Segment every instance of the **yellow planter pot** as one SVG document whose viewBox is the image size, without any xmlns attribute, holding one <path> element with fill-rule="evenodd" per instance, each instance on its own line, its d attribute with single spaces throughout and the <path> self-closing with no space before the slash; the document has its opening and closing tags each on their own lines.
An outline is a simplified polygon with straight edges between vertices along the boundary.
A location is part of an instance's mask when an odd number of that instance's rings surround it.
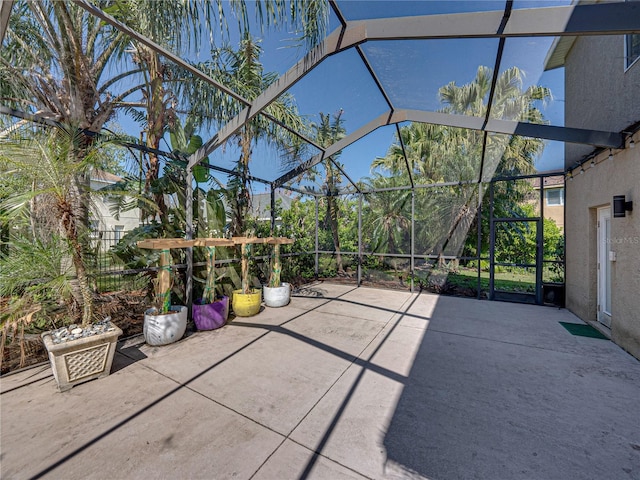
<svg viewBox="0 0 640 480">
<path fill-rule="evenodd" d="M 243 294 L 241 289 L 233 291 L 232 306 L 234 312 L 236 316 L 245 317 L 256 315 L 260 310 L 262 295 L 262 291 L 254 289 L 249 294 Z"/>
</svg>

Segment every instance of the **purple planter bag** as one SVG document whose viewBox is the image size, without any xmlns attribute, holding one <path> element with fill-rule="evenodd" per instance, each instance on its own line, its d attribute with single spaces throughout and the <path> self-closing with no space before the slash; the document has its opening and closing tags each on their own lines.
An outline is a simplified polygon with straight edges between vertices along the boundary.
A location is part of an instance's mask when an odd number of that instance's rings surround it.
<svg viewBox="0 0 640 480">
<path fill-rule="evenodd" d="M 228 317 L 229 303 L 229 296 L 221 296 L 223 297 L 218 297 L 214 303 L 204 303 L 204 299 L 199 299 L 195 301 L 192 307 L 192 313 L 194 322 L 197 330 L 212 330 L 220 327 L 224 325 Z"/>
</svg>

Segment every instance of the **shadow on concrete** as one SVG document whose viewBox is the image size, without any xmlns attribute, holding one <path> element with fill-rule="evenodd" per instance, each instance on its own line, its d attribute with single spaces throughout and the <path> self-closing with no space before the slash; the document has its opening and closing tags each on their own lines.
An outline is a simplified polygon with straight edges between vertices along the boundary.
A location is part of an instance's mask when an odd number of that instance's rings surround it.
<svg viewBox="0 0 640 480">
<path fill-rule="evenodd" d="M 114 373 L 123 369 L 139 361 L 148 358 L 140 349 L 145 343 L 144 337 L 140 335 L 134 338 L 128 339 L 121 343 L 118 343 L 112 366 L 111 373 Z"/>
<path fill-rule="evenodd" d="M 609 359 L 605 353 L 598 359 L 593 354 L 565 352 L 551 344 L 546 348 L 447 332 L 428 329 L 423 338 L 384 439 L 388 467 L 399 467 L 407 478 L 427 477 L 437 479 L 472 478 L 546 479 L 601 478 L 640 478 L 640 452 L 634 450 L 638 440 L 637 427 L 640 416 L 640 403 L 631 399 L 637 396 L 640 371 L 636 368 L 630 369 L 626 354 L 611 344 Z M 432 319 L 441 318 L 437 304 Z M 599 340 L 581 339 L 585 343 Z"/>
<path fill-rule="evenodd" d="M 251 346 L 270 333 L 273 329 L 265 332 L 228 355 L 199 372 L 186 381 L 178 385 L 107 429 L 97 435 L 31 477 L 34 480 L 48 476 L 62 465 L 128 424 L 146 412 L 151 410 L 164 401 L 183 389 L 191 389 L 190 385 L 195 381 L 218 366 Z M 120 343 L 112 368 L 112 372 L 122 369 L 146 357 L 138 348 L 144 344 L 144 339 L 131 345 L 127 342 Z M 307 312 L 286 321 L 287 323 L 307 313 Z M 352 290 L 340 294 L 345 295 Z M 334 299 L 338 297 L 324 297 Z M 235 325 L 241 322 L 234 322 Z M 263 324 L 261 328 L 266 328 Z M 315 310 L 312 308 L 307 311 Z"/>
</svg>

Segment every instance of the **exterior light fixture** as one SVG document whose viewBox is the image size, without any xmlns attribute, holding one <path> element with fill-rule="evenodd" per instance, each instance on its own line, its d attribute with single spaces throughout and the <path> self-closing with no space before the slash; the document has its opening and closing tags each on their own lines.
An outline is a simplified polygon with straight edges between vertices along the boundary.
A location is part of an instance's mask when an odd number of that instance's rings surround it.
<svg viewBox="0 0 640 480">
<path fill-rule="evenodd" d="M 608 159 L 609 161 L 613 160 L 613 155 L 611 147 L 610 149 Z"/>
<path fill-rule="evenodd" d="M 627 131 L 622 133 L 627 135 L 627 137 L 625 138 L 629 139 L 629 148 L 633 149 L 634 147 L 635 149 L 635 142 L 633 138 L 633 132 L 630 132 Z"/>
<path fill-rule="evenodd" d="M 592 158 L 590 164 L 591 168 L 592 168 L 596 166 L 596 163 L 594 158 Z"/>
<path fill-rule="evenodd" d="M 614 218 L 621 218 L 626 216 L 626 212 L 632 212 L 633 208 L 633 201 L 626 201 L 625 195 L 615 195 L 613 198 L 613 214 Z"/>
<path fill-rule="evenodd" d="M 569 180 L 572 181 L 573 179 L 573 173 L 571 170 L 568 175 L 569 176 Z"/>
<path fill-rule="evenodd" d="M 584 166 L 581 165 L 580 170 L 580 172 L 579 172 L 581 175 L 585 173 Z"/>
</svg>

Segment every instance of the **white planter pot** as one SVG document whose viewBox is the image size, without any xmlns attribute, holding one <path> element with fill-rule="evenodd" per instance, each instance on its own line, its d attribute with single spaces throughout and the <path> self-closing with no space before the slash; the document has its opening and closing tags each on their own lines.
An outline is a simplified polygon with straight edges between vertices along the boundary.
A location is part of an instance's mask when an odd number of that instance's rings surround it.
<svg viewBox="0 0 640 480">
<path fill-rule="evenodd" d="M 171 306 L 169 313 L 163 314 L 158 314 L 157 309 L 153 308 L 146 311 L 144 320 L 143 331 L 145 342 L 150 345 L 155 346 L 166 345 L 180 340 L 186 331 L 187 319 L 187 314 L 188 310 L 186 306 Z"/>
<path fill-rule="evenodd" d="M 286 305 L 290 302 L 291 290 L 291 286 L 289 283 L 283 282 L 280 287 L 263 287 L 263 295 L 266 306 L 273 307 L 281 307 Z"/>
<path fill-rule="evenodd" d="M 91 380 L 108 376 L 110 372 L 115 352 L 118 337 L 122 334 L 122 330 L 111 323 L 109 331 L 91 336 L 67 341 L 60 343 L 55 343 L 51 332 L 42 333 L 42 339 L 47 350 L 54 377 L 60 391 L 66 391 L 78 384 Z"/>
</svg>

